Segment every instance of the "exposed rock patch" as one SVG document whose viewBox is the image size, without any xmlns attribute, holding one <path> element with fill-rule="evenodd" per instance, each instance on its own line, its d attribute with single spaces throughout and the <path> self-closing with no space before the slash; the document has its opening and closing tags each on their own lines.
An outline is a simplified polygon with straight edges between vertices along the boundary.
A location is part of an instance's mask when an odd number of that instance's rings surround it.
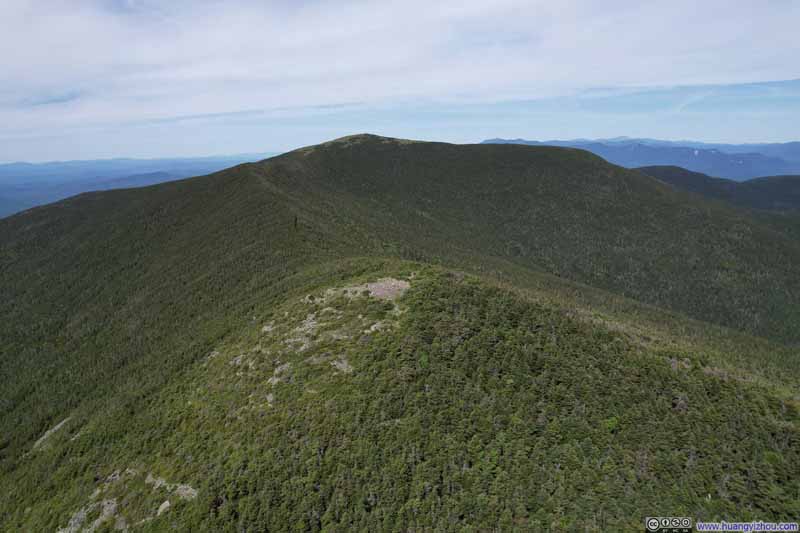
<svg viewBox="0 0 800 533">
<path fill-rule="evenodd" d="M 180 498 L 184 500 L 191 500 L 197 497 L 198 493 L 197 490 L 186 484 L 178 484 L 168 483 L 165 479 L 158 477 L 154 477 L 150 472 L 144 482 L 149 485 L 153 485 L 154 490 L 164 488 L 167 492 L 174 493 Z"/>
<path fill-rule="evenodd" d="M 94 490 L 90 496 L 90 499 L 95 500 L 106 490 L 111 486 L 126 478 L 134 477 L 138 475 L 138 471 L 129 467 L 125 471 L 121 472 L 118 469 L 107 476 L 103 483 Z"/>
<path fill-rule="evenodd" d="M 286 340 L 286 344 L 292 344 L 299 345 L 298 350 L 302 352 L 308 349 L 311 344 L 311 337 L 319 325 L 317 318 L 316 313 L 309 313 L 306 317 L 293 331 L 293 336 Z"/>
<path fill-rule="evenodd" d="M 39 449 L 51 436 L 62 428 L 72 417 L 68 417 L 57 424 L 52 428 L 48 430 L 35 442 L 33 446 L 33 450 Z"/>
<path fill-rule="evenodd" d="M 680 370 L 690 370 L 692 367 L 691 361 L 684 359 L 670 358 L 669 360 L 671 369 L 676 372 Z"/>
<path fill-rule="evenodd" d="M 378 321 L 370 326 L 370 327 L 364 330 L 363 333 L 368 334 L 377 332 L 382 330 L 386 328 L 388 324 L 384 321 Z"/>
<path fill-rule="evenodd" d="M 410 284 L 408 281 L 389 278 L 386 278 L 371 284 L 367 284 L 367 288 L 373 297 L 384 300 L 395 300 L 401 296 L 410 288 Z"/>
<path fill-rule="evenodd" d="M 366 292 L 371 296 L 379 300 L 392 301 L 403 295 L 410 286 L 408 281 L 391 278 L 383 278 L 373 282 L 367 283 L 360 285 L 352 286 L 339 289 L 345 295 L 352 298 L 363 294 Z"/>
<path fill-rule="evenodd" d="M 362 284 L 338 288 L 330 288 L 325 291 L 323 296 L 319 297 L 312 295 L 308 295 L 302 299 L 306 303 L 324 303 L 340 295 L 350 298 L 366 295 L 385 301 L 392 301 L 398 298 L 404 294 L 411 285 L 408 281 L 392 278 L 381 278 L 379 280 Z"/>
<path fill-rule="evenodd" d="M 159 507 L 156 515 L 159 516 L 168 511 L 171 506 L 169 500 L 165 500 Z"/>
<path fill-rule="evenodd" d="M 79 532 L 92 533 L 105 524 L 114 521 L 114 530 L 127 531 L 128 527 L 124 518 L 117 514 L 117 502 L 114 498 L 98 502 L 94 502 L 79 510 L 71 517 L 66 527 L 58 529 L 58 533 L 77 533 Z M 97 508 L 101 508 L 99 517 L 86 527 L 83 527 L 90 513 L 93 513 Z"/>
<path fill-rule="evenodd" d="M 174 492 L 178 497 L 184 500 L 191 500 L 196 498 L 198 494 L 197 490 L 190 486 L 185 484 L 178 484 L 175 489 Z"/>
<path fill-rule="evenodd" d="M 349 374 L 353 372 L 353 367 L 349 363 L 346 358 L 340 357 L 339 359 L 331 362 L 331 365 L 340 371 L 346 374 Z"/>
<path fill-rule="evenodd" d="M 254 368 L 255 365 L 253 361 L 248 359 L 246 354 L 241 354 L 230 361 L 229 365 L 236 366 L 245 366 L 245 365 L 251 369 Z"/>
<path fill-rule="evenodd" d="M 104 531 L 110 528 L 121 531 L 127 531 L 129 527 L 126 517 L 121 514 L 118 504 L 118 498 L 122 498 L 123 504 L 129 497 L 119 491 L 127 487 L 126 483 L 132 479 L 140 475 L 137 470 L 129 468 L 123 471 L 117 470 L 108 475 L 89 497 L 90 502 L 72 515 L 66 527 L 58 529 L 58 533 L 92 532 L 100 529 Z M 152 491 L 161 490 L 174 495 L 181 500 L 189 501 L 195 499 L 199 492 L 188 484 L 170 483 L 164 479 L 148 474 L 144 482 L 152 487 Z M 166 500 L 149 516 L 134 524 L 142 524 L 168 511 L 172 506 L 170 501 Z M 93 521 L 87 524 L 89 517 L 99 511 L 99 516 Z M 112 492 L 103 499 L 98 500 L 103 493 Z"/>
<path fill-rule="evenodd" d="M 273 372 L 273 376 L 268 379 L 267 383 L 273 386 L 285 380 L 286 375 L 289 371 L 291 367 L 291 363 L 285 363 L 275 368 Z"/>
</svg>

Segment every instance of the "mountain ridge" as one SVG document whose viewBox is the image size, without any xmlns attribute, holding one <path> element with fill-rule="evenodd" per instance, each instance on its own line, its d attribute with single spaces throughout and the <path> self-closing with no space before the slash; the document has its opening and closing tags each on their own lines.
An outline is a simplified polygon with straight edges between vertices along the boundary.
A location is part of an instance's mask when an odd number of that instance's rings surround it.
<svg viewBox="0 0 800 533">
<path fill-rule="evenodd" d="M 677 166 L 714 176 L 741 181 L 757 177 L 788 174 L 800 174 L 800 143 L 733 145 L 690 142 L 686 143 L 648 139 L 628 138 L 589 140 L 584 139 L 561 141 L 531 141 L 523 139 L 506 139 L 496 138 L 482 141 L 489 144 L 517 144 L 566 146 L 585 149 L 593 152 L 612 163 L 631 168 L 650 166 Z"/>
<path fill-rule="evenodd" d="M 227 156 L 216 156 L 196 158 L 170 158 L 146 159 L 124 158 L 36 163 L 20 163 L 0 164 L 0 198 L 4 199 L 0 205 L 0 218 L 32 207 L 56 201 L 82 192 L 117 187 L 145 186 L 160 182 L 206 174 L 244 162 L 259 159 L 253 153 Z"/>
<path fill-rule="evenodd" d="M 576 149 L 408 142 L 361 134 L 203 176 L 136 189 L 87 193 L 0 220 L 0 270 L 4 277 L 0 314 L 0 529 L 39 531 L 92 525 L 147 531 L 287 529 L 320 530 L 473 529 L 627 530 L 640 527 L 645 514 L 682 512 L 699 517 L 796 517 L 800 440 L 796 387 L 800 380 L 791 296 L 797 244 L 745 210 L 709 202 Z M 687 265 L 697 272 L 680 286 Z"/>
</svg>

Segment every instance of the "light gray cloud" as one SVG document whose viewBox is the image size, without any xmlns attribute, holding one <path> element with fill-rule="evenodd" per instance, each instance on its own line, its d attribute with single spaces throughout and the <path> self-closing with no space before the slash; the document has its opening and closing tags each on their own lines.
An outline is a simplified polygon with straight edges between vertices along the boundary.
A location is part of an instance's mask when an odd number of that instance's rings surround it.
<svg viewBox="0 0 800 533">
<path fill-rule="evenodd" d="M 357 101 L 375 105 L 416 101 L 481 102 L 562 95 L 594 87 L 631 87 L 700 84 L 725 84 L 797 78 L 799 3 L 725 0 L 652 2 L 575 0 L 560 2 L 537 0 L 412 0 L 384 2 L 354 0 L 298 2 L 287 1 L 205 0 L 6 0 L 0 3 L 0 116 L 6 136 L 53 129 L 120 124 L 132 121 L 266 109 L 317 106 Z M 81 95 L 40 107 L 22 104 L 53 99 L 56 95 Z"/>
</svg>

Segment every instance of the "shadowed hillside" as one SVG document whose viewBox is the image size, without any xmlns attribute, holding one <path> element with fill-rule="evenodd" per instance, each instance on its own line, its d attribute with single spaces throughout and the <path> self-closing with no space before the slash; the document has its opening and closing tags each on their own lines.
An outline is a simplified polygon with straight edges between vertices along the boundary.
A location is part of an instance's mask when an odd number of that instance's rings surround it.
<svg viewBox="0 0 800 533">
<path fill-rule="evenodd" d="M 682 190 L 693 192 L 709 198 L 723 200 L 739 206 L 763 210 L 790 211 L 800 209 L 800 176 L 775 176 L 752 179 L 744 182 L 737 182 L 690 171 L 679 167 L 665 166 L 657 167 L 642 167 L 638 170 Z"/>
</svg>

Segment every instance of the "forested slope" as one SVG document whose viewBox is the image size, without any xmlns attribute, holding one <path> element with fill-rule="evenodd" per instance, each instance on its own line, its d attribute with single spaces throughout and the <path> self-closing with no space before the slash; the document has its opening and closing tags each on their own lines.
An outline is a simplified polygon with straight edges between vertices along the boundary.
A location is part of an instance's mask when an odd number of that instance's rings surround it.
<svg viewBox="0 0 800 533">
<path fill-rule="evenodd" d="M 797 245 L 791 237 L 745 211 L 707 202 L 579 151 L 511 146 L 458 146 L 356 136 L 207 176 L 140 189 L 87 194 L 0 220 L 0 403 L 0 529 L 15 531 L 120 527 L 135 530 L 489 530 L 624 530 L 640 526 L 644 515 L 686 514 L 701 518 L 790 518 L 800 511 L 795 283 Z"/>
</svg>

